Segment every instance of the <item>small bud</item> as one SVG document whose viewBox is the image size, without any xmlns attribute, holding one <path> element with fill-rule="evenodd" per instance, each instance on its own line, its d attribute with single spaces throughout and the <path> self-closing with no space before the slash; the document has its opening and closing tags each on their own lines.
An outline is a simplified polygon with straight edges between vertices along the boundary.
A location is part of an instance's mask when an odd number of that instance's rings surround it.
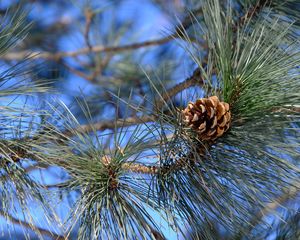
<svg viewBox="0 0 300 240">
<path fill-rule="evenodd" d="M 108 166 L 110 164 L 111 160 L 110 156 L 106 155 L 105 155 L 101 158 L 101 163 L 102 161 L 103 165 Z"/>
</svg>

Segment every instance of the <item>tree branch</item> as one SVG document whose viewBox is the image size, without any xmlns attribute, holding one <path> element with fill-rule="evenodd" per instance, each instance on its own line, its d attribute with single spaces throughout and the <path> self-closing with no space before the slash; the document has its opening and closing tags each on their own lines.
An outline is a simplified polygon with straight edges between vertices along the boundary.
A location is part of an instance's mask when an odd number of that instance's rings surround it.
<svg viewBox="0 0 300 240">
<path fill-rule="evenodd" d="M 71 136 L 78 132 L 82 133 L 86 133 L 94 131 L 102 131 L 108 129 L 113 129 L 117 128 L 130 126 L 143 123 L 150 122 L 154 122 L 157 118 L 153 115 L 143 115 L 145 116 L 137 117 L 131 117 L 124 119 L 117 119 L 116 121 L 110 120 L 105 120 L 97 123 L 85 125 L 81 125 L 81 126 L 73 130 L 68 130 L 64 132 L 62 133 L 67 136 Z"/>
<path fill-rule="evenodd" d="M 92 45 L 91 45 L 89 36 L 90 30 L 91 25 L 93 17 L 94 17 L 94 15 L 93 11 L 89 8 L 87 8 L 84 13 L 85 13 L 86 25 L 85 23 L 84 38 L 87 46 L 90 50 L 92 49 Z"/>
<path fill-rule="evenodd" d="M 68 239 L 60 235 L 56 234 L 52 232 L 35 226 L 29 223 L 16 218 L 10 215 L 2 210 L 0 210 L 0 215 L 1 215 L 12 223 L 14 224 L 18 224 L 25 227 L 38 232 L 43 235 L 51 238 L 57 240 L 66 240 Z"/>
<path fill-rule="evenodd" d="M 289 200 L 295 198 L 299 192 L 300 190 L 300 182 L 296 181 L 291 184 L 292 186 L 285 192 L 274 200 L 266 205 L 265 207 L 255 214 L 255 215 L 249 222 L 249 226 L 251 226 L 250 228 L 245 231 L 247 232 L 243 232 L 243 235 L 247 236 L 253 229 L 258 224 L 262 221 L 263 218 L 274 211 L 280 206 L 281 206 Z"/>
<path fill-rule="evenodd" d="M 167 92 L 162 95 L 162 98 L 157 101 L 156 108 L 159 109 L 169 100 L 178 93 L 190 87 L 198 85 L 203 85 L 204 81 L 204 80 L 201 75 L 200 69 L 198 68 L 196 69 L 195 69 L 192 75 L 193 76 L 191 76 L 182 82 L 167 90 Z"/>
<path fill-rule="evenodd" d="M 181 28 L 187 29 L 193 22 L 189 14 L 181 23 L 176 26 L 174 33 L 170 34 L 165 37 L 153 40 L 146 41 L 138 43 L 129 44 L 121 46 L 106 46 L 98 45 L 91 47 L 91 46 L 73 51 L 58 52 L 54 53 L 50 52 L 42 52 L 24 51 L 14 52 L 8 53 L 0 57 L 0 59 L 11 61 L 14 60 L 22 60 L 26 58 L 37 59 L 42 59 L 49 60 L 58 61 L 65 57 L 76 57 L 80 55 L 84 55 L 92 52 L 96 53 L 107 52 L 113 53 L 126 51 L 133 50 L 141 48 L 154 46 L 164 44 L 180 36 Z M 193 15 L 197 15 L 202 12 L 201 7 L 192 12 Z"/>
<path fill-rule="evenodd" d="M 157 119 L 154 114 L 150 115 L 144 115 L 140 117 L 131 117 L 124 119 L 118 119 L 115 121 L 109 120 L 105 120 L 97 123 L 85 125 L 81 125 L 80 127 L 75 130 L 68 130 L 62 133 L 68 136 L 74 135 L 74 133 L 78 132 L 82 133 L 86 133 L 94 131 L 102 131 L 108 129 L 113 129 L 117 128 L 130 126 L 143 123 L 149 122 L 153 122 Z M 200 70 L 196 69 L 192 75 L 184 81 L 178 84 L 171 88 L 164 94 L 163 93 L 162 99 L 157 100 L 156 108 L 158 109 L 162 107 L 165 103 L 167 101 L 178 93 L 190 87 L 203 84 L 203 79 L 200 74 Z"/>
<path fill-rule="evenodd" d="M 148 47 L 152 46 L 159 45 L 166 43 L 174 38 L 170 36 L 168 36 L 163 38 L 154 40 L 137 43 L 120 46 L 107 46 L 97 45 L 90 48 L 89 47 L 80 49 L 73 51 L 58 52 L 54 53 L 48 52 L 38 52 L 26 51 L 14 52 L 3 55 L 1 59 L 10 61 L 15 60 L 22 60 L 27 58 L 34 59 L 42 59 L 49 60 L 58 61 L 65 57 L 74 57 L 87 54 L 90 52 L 98 53 L 105 52 L 109 52 L 113 53 L 131 50 L 133 50 L 144 47 Z"/>
<path fill-rule="evenodd" d="M 246 23 L 247 20 L 259 14 L 264 7 L 269 4 L 271 4 L 271 0 L 258 0 L 256 4 L 248 9 L 244 15 L 240 17 L 236 23 L 237 24 L 233 27 L 233 31 L 236 32 L 239 27 L 243 27 Z"/>
</svg>

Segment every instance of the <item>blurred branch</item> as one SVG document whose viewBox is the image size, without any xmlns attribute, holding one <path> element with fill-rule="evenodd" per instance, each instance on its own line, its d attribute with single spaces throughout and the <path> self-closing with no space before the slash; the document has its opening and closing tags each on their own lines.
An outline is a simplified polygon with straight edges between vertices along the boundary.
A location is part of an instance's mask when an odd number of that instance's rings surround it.
<svg viewBox="0 0 300 240">
<path fill-rule="evenodd" d="M 140 117 L 131 117 L 124 119 L 118 119 L 115 121 L 109 120 L 105 120 L 94 124 L 82 125 L 75 131 L 68 130 L 63 133 L 69 136 L 73 135 L 73 132 L 82 132 L 102 131 L 108 129 L 112 129 L 122 127 L 130 126 L 143 123 L 156 121 L 155 115 L 144 115 Z M 178 93 L 190 87 L 203 84 L 203 80 L 200 74 L 200 70 L 196 69 L 192 75 L 192 76 L 188 78 L 184 81 L 167 90 L 165 94 L 162 97 L 162 99 L 159 99 L 156 106 L 158 109 L 164 105 L 166 100 L 167 101 Z"/>
<path fill-rule="evenodd" d="M 153 40 L 146 41 L 138 43 L 129 44 L 121 46 L 106 46 L 98 45 L 91 47 L 84 48 L 73 51 L 59 52 L 54 53 L 48 52 L 42 52 L 24 51 L 8 53 L 2 56 L 1 55 L 1 59 L 6 60 L 22 60 L 26 58 L 37 59 L 42 59 L 58 61 L 65 57 L 75 57 L 81 55 L 87 54 L 90 52 L 98 53 L 103 52 L 109 52 L 113 53 L 125 51 L 138 49 L 140 48 L 154 46 L 163 44 L 168 42 L 180 36 L 181 28 L 187 29 L 193 22 L 193 21 L 189 14 L 181 23 L 176 26 L 174 33 L 162 38 Z M 197 15 L 202 12 L 201 8 L 192 11 L 192 15 Z"/>
<path fill-rule="evenodd" d="M 26 58 L 35 59 L 42 59 L 58 61 L 65 57 L 76 57 L 76 56 L 88 54 L 90 52 L 98 53 L 103 52 L 119 52 L 138 49 L 139 48 L 148 47 L 152 46 L 159 45 L 166 43 L 173 39 L 173 37 L 169 36 L 163 38 L 155 40 L 138 43 L 131 44 L 120 46 L 114 46 L 108 47 L 100 45 L 97 45 L 91 48 L 83 48 L 78 50 L 65 52 L 59 52 L 55 53 L 47 52 L 39 52 L 25 51 L 9 53 L 5 55 L 1 56 L 1 59 L 10 61 L 15 60 L 22 60 Z"/>
<path fill-rule="evenodd" d="M 246 24 L 247 20 L 259 14 L 263 8 L 272 2 L 271 0 L 258 0 L 256 4 L 248 9 L 248 10 L 244 15 L 239 18 L 236 25 L 234 26 L 233 31 L 236 32 L 238 28 L 244 26 Z"/>
<path fill-rule="evenodd" d="M 60 235 L 59 235 L 47 230 L 34 226 L 34 225 L 16 218 L 10 215 L 7 214 L 9 213 L 2 211 L 4 210 L 0 210 L 0 215 L 1 215 L 5 218 L 9 220 L 12 224 L 18 224 L 21 226 L 23 226 L 32 230 L 36 231 L 42 235 L 49 237 L 56 240 L 66 240 L 68 239 L 64 237 Z"/>
<path fill-rule="evenodd" d="M 262 209 L 258 212 L 256 214 L 249 222 L 249 225 L 251 226 L 247 231 L 246 229 L 246 236 L 251 232 L 253 228 L 259 224 L 265 216 L 271 213 L 288 201 L 296 197 L 300 190 L 300 182 L 298 181 L 292 183 L 290 188 L 276 199 L 269 203 Z M 243 232 L 243 236 L 245 233 L 245 232 Z"/>
<path fill-rule="evenodd" d="M 88 48 L 91 50 L 92 50 L 92 46 L 90 42 L 89 33 L 90 33 L 90 29 L 93 17 L 94 17 L 94 14 L 92 10 L 88 8 L 85 11 L 85 15 L 86 21 L 84 33 L 84 38 Z"/>
<path fill-rule="evenodd" d="M 158 100 L 156 107 L 159 109 L 165 104 L 165 102 L 169 100 L 178 93 L 190 87 L 198 85 L 200 86 L 201 85 L 204 83 L 204 79 L 202 78 L 201 73 L 199 68 L 198 68 L 193 72 L 192 76 L 191 76 L 182 82 L 167 90 L 167 92 L 162 95 L 161 99 Z"/>
<path fill-rule="evenodd" d="M 35 170 L 41 170 L 46 169 L 50 166 L 48 164 L 41 162 L 39 162 L 34 165 L 32 165 L 24 169 L 25 173 L 28 173 Z"/>
<path fill-rule="evenodd" d="M 92 82 L 93 80 L 93 74 L 91 75 L 92 74 L 87 74 L 82 71 L 75 69 L 77 68 L 72 67 L 64 62 L 62 61 L 61 61 L 63 66 L 67 68 L 65 69 L 67 69 L 72 73 L 75 75 L 76 75 L 88 81 Z"/>
<path fill-rule="evenodd" d="M 50 166 L 48 165 L 47 164 L 42 162 L 39 162 L 35 164 L 28 167 L 24 169 L 24 174 L 27 174 L 32 171 L 37 170 L 45 169 Z M 6 174 L 8 175 L 4 175 L 0 177 L 0 181 L 3 182 L 8 181 L 6 180 L 10 180 L 10 173 Z M 21 161 L 22 158 L 26 158 L 28 156 L 24 156 L 19 158 L 14 162 L 18 162 Z M 34 160 L 34 156 L 30 156 L 33 158 Z"/>
<path fill-rule="evenodd" d="M 123 127 L 130 126 L 143 123 L 156 121 L 155 120 L 155 116 L 151 115 L 143 115 L 145 116 L 137 117 L 131 117 L 124 119 L 118 119 L 115 121 L 109 120 L 105 120 L 97 123 L 85 125 L 81 125 L 80 127 L 75 130 L 68 130 L 63 133 L 67 136 L 72 136 L 74 132 L 75 133 L 78 132 L 82 133 L 86 133 L 94 131 L 102 131 L 108 129 L 113 129 Z"/>
</svg>

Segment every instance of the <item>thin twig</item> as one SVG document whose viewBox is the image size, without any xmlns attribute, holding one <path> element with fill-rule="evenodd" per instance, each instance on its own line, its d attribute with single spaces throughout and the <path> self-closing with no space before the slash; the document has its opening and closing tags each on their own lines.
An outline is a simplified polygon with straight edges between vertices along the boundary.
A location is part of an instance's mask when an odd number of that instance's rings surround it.
<svg viewBox="0 0 300 240">
<path fill-rule="evenodd" d="M 41 227 L 34 226 L 34 225 L 16 218 L 10 215 L 2 210 L 0 210 L 0 215 L 1 215 L 12 223 L 14 224 L 18 224 L 25 227 L 38 232 L 42 235 L 49 237 L 56 240 L 66 240 L 68 239 L 60 235 L 54 233 L 45 229 L 39 228 Z"/>
<path fill-rule="evenodd" d="M 144 115 L 140 117 L 131 117 L 124 119 L 119 119 L 115 121 L 109 120 L 105 120 L 97 123 L 85 125 L 81 125 L 80 127 L 73 131 L 68 130 L 63 133 L 68 136 L 72 136 L 75 132 L 86 133 L 94 131 L 101 131 L 109 129 L 113 129 L 117 128 L 130 126 L 148 122 L 154 122 L 157 118 L 153 115 Z M 162 97 L 162 99 L 159 99 L 156 105 L 158 109 L 163 105 L 165 101 L 167 101 L 178 93 L 190 87 L 203 84 L 203 80 L 200 74 L 199 69 L 196 69 L 191 77 L 169 89 Z"/>
<path fill-rule="evenodd" d="M 276 210 L 277 208 L 281 206 L 289 200 L 295 198 L 299 192 L 300 190 L 300 182 L 298 181 L 292 183 L 290 188 L 281 195 L 271 202 L 266 205 L 265 207 L 255 214 L 253 218 L 249 221 L 249 226 L 252 226 L 243 232 L 242 234 L 247 236 L 253 229 L 256 226 L 261 222 L 264 217 L 270 214 Z"/>
<path fill-rule="evenodd" d="M 86 133 L 96 131 L 102 131 L 108 129 L 113 129 L 117 128 L 130 126 L 148 122 L 154 122 L 156 119 L 154 115 L 143 115 L 145 116 L 137 117 L 131 117 L 123 119 L 119 119 L 115 121 L 109 120 L 105 120 L 97 123 L 85 125 L 82 125 L 78 128 L 71 131 L 72 130 L 68 130 L 64 132 L 62 133 L 67 136 L 71 136 L 75 133 Z"/>
<path fill-rule="evenodd" d="M 187 16 L 183 21 L 183 22 L 177 25 L 174 32 L 165 37 L 153 40 L 146 41 L 138 43 L 129 44 L 121 46 L 108 46 L 98 45 L 91 47 L 82 48 L 77 50 L 71 51 L 58 52 L 54 53 L 45 51 L 43 52 L 23 51 L 8 53 L 2 56 L 1 55 L 1 59 L 10 61 L 15 60 L 22 60 L 26 58 L 37 59 L 42 59 L 49 60 L 58 61 L 66 57 L 76 57 L 80 55 L 84 55 L 92 52 L 96 53 L 105 52 L 115 53 L 125 51 L 133 50 L 141 48 L 155 46 L 164 44 L 177 38 L 180 36 L 180 29 L 184 28 L 188 28 L 193 22 L 190 16 Z M 192 12 L 193 15 L 197 15 L 202 12 L 201 7 Z"/>
<path fill-rule="evenodd" d="M 194 86 L 199 85 L 199 86 L 203 85 L 204 81 L 203 76 L 202 78 L 200 70 L 201 69 L 197 68 L 190 77 L 186 79 L 182 82 L 167 90 L 157 102 L 156 107 L 158 109 L 159 109 L 169 100 L 178 93 L 181 92 L 186 89 Z"/>
<path fill-rule="evenodd" d="M 48 52 L 40 52 L 24 51 L 9 53 L 5 55 L 1 56 L 1 59 L 10 61 L 15 60 L 22 60 L 27 58 L 34 59 L 42 59 L 49 60 L 58 61 L 66 57 L 74 57 L 87 54 L 90 52 L 98 53 L 103 52 L 108 52 L 115 53 L 125 51 L 133 50 L 145 47 L 160 45 L 168 42 L 174 38 L 170 36 L 168 36 L 163 38 L 137 43 L 120 46 L 106 46 L 98 45 L 94 46 L 90 49 L 91 48 L 84 48 L 73 51 L 67 51 L 54 53 Z"/>
<path fill-rule="evenodd" d="M 82 71 L 75 69 L 77 68 L 72 67 L 65 62 L 62 61 L 62 65 L 66 68 L 72 73 L 88 81 L 92 82 L 93 80 L 93 76 L 89 74 L 87 74 Z"/>
<path fill-rule="evenodd" d="M 90 29 L 93 17 L 94 17 L 94 14 L 92 10 L 88 8 L 85 11 L 85 15 L 86 21 L 84 33 L 84 38 L 88 48 L 91 50 L 92 50 L 92 46 L 90 42 L 89 33 L 90 35 Z"/>
</svg>

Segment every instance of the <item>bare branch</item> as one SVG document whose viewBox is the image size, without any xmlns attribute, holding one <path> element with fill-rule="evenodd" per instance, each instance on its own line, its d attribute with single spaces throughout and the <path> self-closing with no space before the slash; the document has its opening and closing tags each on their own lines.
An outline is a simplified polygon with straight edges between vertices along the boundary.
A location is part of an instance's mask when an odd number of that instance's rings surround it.
<svg viewBox="0 0 300 240">
<path fill-rule="evenodd" d="M 96 45 L 90 49 L 89 47 L 80 49 L 73 51 L 69 51 L 53 53 L 49 52 L 36 52 L 28 51 L 14 52 L 1 56 L 1 59 L 10 61 L 15 60 L 22 60 L 27 58 L 34 59 L 42 59 L 49 60 L 58 61 L 65 57 L 74 57 L 87 54 L 90 52 L 98 53 L 105 52 L 109 52 L 113 53 L 132 50 L 138 49 L 143 47 L 147 47 L 159 45 L 166 43 L 173 39 L 173 36 L 168 36 L 163 38 L 154 40 L 137 43 L 120 46 L 108 46 Z"/>
<path fill-rule="evenodd" d="M 165 102 L 169 100 L 178 93 L 184 90 L 193 86 L 199 85 L 199 86 L 203 85 L 204 81 L 204 80 L 201 75 L 200 70 L 198 67 L 193 73 L 192 76 L 191 76 L 182 82 L 167 90 L 167 91 L 164 95 L 163 93 L 162 99 L 159 99 L 156 106 L 158 108 L 156 109 L 160 109 L 163 106 Z"/>
<path fill-rule="evenodd" d="M 91 25 L 93 17 L 94 17 L 94 14 L 92 10 L 88 8 L 85 11 L 85 15 L 86 21 L 84 33 L 84 38 L 88 48 L 91 50 L 92 49 L 92 45 L 91 45 L 89 36 L 90 30 Z"/>
</svg>

